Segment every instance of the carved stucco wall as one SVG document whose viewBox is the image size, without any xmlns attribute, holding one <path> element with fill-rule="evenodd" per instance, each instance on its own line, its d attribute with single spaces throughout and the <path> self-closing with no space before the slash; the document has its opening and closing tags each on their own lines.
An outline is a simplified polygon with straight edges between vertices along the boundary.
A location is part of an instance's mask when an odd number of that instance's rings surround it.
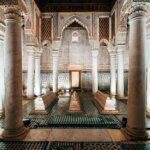
<svg viewBox="0 0 150 150">
<path fill-rule="evenodd" d="M 84 28 L 76 27 L 69 27 L 65 29 L 63 33 L 61 47 L 60 51 L 59 66 L 59 70 L 68 70 L 69 65 L 81 65 L 81 68 L 85 70 L 86 69 L 91 69 L 92 67 L 92 62 L 91 47 L 89 43 L 88 33 L 87 32 Z M 110 56 L 107 49 L 107 46 L 100 46 L 99 50 L 98 61 L 98 69 L 101 70 L 106 70 L 110 69 Z M 41 64 L 42 70 L 51 70 L 52 68 L 52 50 L 51 46 L 48 47 L 44 49 L 43 50 L 43 51 L 41 59 Z M 79 35 L 79 42 L 72 42 L 72 33 L 75 31 L 77 31 Z M 124 59 L 125 64 L 128 64 L 128 58 L 126 53 L 123 55 L 126 56 L 125 61 Z"/>
<path fill-rule="evenodd" d="M 88 31 L 90 36 L 92 36 L 92 21 L 94 24 L 93 18 L 91 13 L 87 14 L 89 13 L 84 13 L 86 14 L 58 14 L 58 34 L 60 38 L 63 30 L 64 28 L 65 30 L 65 26 L 66 27 L 70 24 L 75 20 L 76 20 L 85 27 L 86 27 Z"/>
<path fill-rule="evenodd" d="M 80 27 L 69 27 L 65 29 L 63 33 L 61 49 L 61 55 L 59 63 L 62 65 L 81 65 L 82 67 L 85 66 L 89 66 L 91 63 L 91 48 L 89 43 L 88 34 L 86 30 L 84 28 Z M 74 31 L 78 33 L 79 42 L 72 42 L 72 35 Z"/>
</svg>

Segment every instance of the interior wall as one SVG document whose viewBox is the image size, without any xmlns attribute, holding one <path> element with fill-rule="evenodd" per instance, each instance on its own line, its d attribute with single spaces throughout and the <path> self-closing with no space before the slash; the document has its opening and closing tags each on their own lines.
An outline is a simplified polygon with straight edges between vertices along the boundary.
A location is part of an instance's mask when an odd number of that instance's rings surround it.
<svg viewBox="0 0 150 150">
<path fill-rule="evenodd" d="M 103 90 L 108 91 L 110 90 L 110 72 L 108 71 L 99 71 L 98 74 L 98 86 L 99 90 Z M 69 71 L 59 71 L 58 76 L 58 87 L 60 90 L 63 89 L 68 89 L 70 88 L 70 84 Z M 90 71 L 82 71 L 81 74 L 81 89 L 86 90 L 92 90 L 92 72 Z M 53 76 L 52 71 L 48 71 L 50 72 L 41 72 L 41 89 L 46 87 L 50 87 L 48 88 L 52 89 L 53 78 L 51 77 Z M 125 82 L 124 80 L 125 86 L 125 93 L 127 93 L 128 85 L 128 72 L 124 72 L 124 76 Z M 27 85 L 27 73 L 25 72 L 24 71 L 23 76 L 24 85 Z"/>
<path fill-rule="evenodd" d="M 68 65 L 69 68 L 69 65 L 81 65 L 82 67 L 85 66 L 89 66 L 91 63 L 91 48 L 89 42 L 87 30 L 82 27 L 69 27 L 65 29 L 63 33 L 62 40 L 61 51 L 61 55 L 59 64 L 62 65 Z M 72 39 L 72 34 L 75 32 L 79 33 L 78 34 L 78 42 L 73 42 Z"/>
</svg>

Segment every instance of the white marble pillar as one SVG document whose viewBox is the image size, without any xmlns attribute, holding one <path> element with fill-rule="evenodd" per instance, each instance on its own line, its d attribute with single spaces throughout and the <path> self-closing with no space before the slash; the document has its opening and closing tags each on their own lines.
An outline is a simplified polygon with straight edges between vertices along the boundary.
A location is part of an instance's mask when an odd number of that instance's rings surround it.
<svg viewBox="0 0 150 150">
<path fill-rule="evenodd" d="M 129 41 L 129 77 L 128 82 L 129 86 L 128 107 L 128 115 L 127 126 L 123 131 L 123 132 L 127 139 L 134 140 L 143 140 L 147 139 L 146 124 L 145 120 L 146 116 L 145 108 L 146 104 L 145 105 L 146 99 L 146 67 L 145 63 L 146 45 L 146 16 L 147 8 L 145 4 L 143 3 L 135 3 L 137 2 L 133 3 L 132 4 L 129 10 L 129 22 L 130 28 L 129 39 L 133 39 Z"/>
<path fill-rule="evenodd" d="M 5 38 L 5 43 L 6 41 L 5 48 L 4 56 L 5 62 L 5 84 L 6 88 L 5 97 L 5 126 L 2 135 L 4 139 L 12 140 L 23 139 L 26 134 L 27 129 L 24 127 L 22 119 L 23 119 L 22 98 L 22 60 L 21 39 L 21 20 L 19 8 L 20 7 L 8 5 L 5 9 L 5 21 L 6 25 Z"/>
<path fill-rule="evenodd" d="M 97 61 L 98 51 L 99 50 L 96 49 L 92 50 L 92 89 L 93 93 L 96 93 L 98 90 L 98 69 L 97 65 L 98 65 Z"/>
<path fill-rule="evenodd" d="M 109 51 L 110 55 L 110 66 L 111 64 L 110 69 L 111 67 L 110 71 L 111 77 L 110 92 L 111 97 L 112 96 L 116 96 L 116 52 L 114 51 Z"/>
<path fill-rule="evenodd" d="M 27 95 L 28 99 L 33 99 L 34 97 L 34 54 L 35 50 L 34 46 L 27 46 L 28 56 L 28 64 L 27 79 Z"/>
<path fill-rule="evenodd" d="M 124 96 L 124 57 L 123 59 L 124 55 L 124 51 L 125 45 L 118 45 L 117 48 L 117 63 L 118 71 L 117 86 L 117 94 L 118 98 L 123 98 Z"/>
<path fill-rule="evenodd" d="M 34 93 L 36 96 L 40 96 L 41 94 L 41 78 L 40 69 L 40 65 L 41 51 L 36 51 L 35 54 L 35 80 Z"/>
<path fill-rule="evenodd" d="M 4 113 L 4 108 L 5 110 L 4 103 L 5 95 L 5 91 L 4 76 L 4 32 L 0 31 L 0 115 L 3 115 Z M 2 26 L 1 23 L 0 26 Z M 4 24 L 3 27 L 4 29 Z"/>
<path fill-rule="evenodd" d="M 53 50 L 52 54 L 53 60 L 53 92 L 56 93 L 58 92 L 58 65 L 59 55 L 59 51 L 57 50 Z"/>
<path fill-rule="evenodd" d="M 149 29 L 149 32 L 147 36 L 147 108 L 146 106 L 147 112 L 147 116 L 150 117 L 150 25 L 148 31 Z"/>
</svg>

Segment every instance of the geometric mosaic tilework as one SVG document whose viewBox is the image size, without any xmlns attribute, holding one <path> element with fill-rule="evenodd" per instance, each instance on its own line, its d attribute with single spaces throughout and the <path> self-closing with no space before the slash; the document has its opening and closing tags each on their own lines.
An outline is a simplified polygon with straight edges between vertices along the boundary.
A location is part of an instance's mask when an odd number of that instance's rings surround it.
<svg viewBox="0 0 150 150">
<path fill-rule="evenodd" d="M 99 40 L 104 39 L 110 40 L 109 39 L 109 18 L 99 18 Z"/>
<path fill-rule="evenodd" d="M 120 142 L 46 142 L 48 141 L 41 142 L 23 141 L 18 141 L 12 142 L 6 141 L 8 142 L 0 142 L 0 150 L 149 150 L 150 148 L 150 144 L 128 144 Z"/>
<path fill-rule="evenodd" d="M 20 142 L 0 142 L 0 150 L 46 150 L 47 146 L 48 146 L 48 142 L 33 142 L 27 141 L 29 142 L 22 141 L 18 141 Z"/>
<path fill-rule="evenodd" d="M 51 18 L 42 18 L 42 32 L 41 30 L 42 37 L 42 41 L 47 40 L 51 40 Z"/>
<path fill-rule="evenodd" d="M 64 150 L 149 150 L 150 148 L 150 144 L 126 144 L 119 142 L 52 142 L 50 145 L 49 150 L 59 150 L 57 149 Z"/>
<path fill-rule="evenodd" d="M 39 117 L 35 116 L 34 118 L 33 114 L 31 118 L 31 116 L 28 117 L 32 120 L 31 121 L 30 125 L 27 126 L 30 128 L 65 128 L 91 128 L 108 129 L 119 129 L 121 128 L 121 124 L 118 119 L 114 116 L 113 115 L 109 115 L 89 116 L 85 116 L 74 114 L 70 114 L 72 115 L 56 115 L 50 116 L 42 115 Z"/>
</svg>

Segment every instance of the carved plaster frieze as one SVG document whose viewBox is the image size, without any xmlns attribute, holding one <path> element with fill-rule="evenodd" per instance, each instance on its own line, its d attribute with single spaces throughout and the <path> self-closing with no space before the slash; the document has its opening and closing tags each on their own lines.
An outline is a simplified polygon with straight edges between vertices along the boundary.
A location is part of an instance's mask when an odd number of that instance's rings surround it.
<svg viewBox="0 0 150 150">
<path fill-rule="evenodd" d="M 92 34 L 90 26 L 90 20 L 87 20 L 83 17 L 79 15 L 73 15 L 75 14 L 72 15 L 65 18 L 67 19 L 64 19 L 63 23 L 62 23 L 59 25 L 58 26 L 60 36 L 62 37 L 63 32 L 68 26 L 74 22 L 76 22 L 82 26 L 87 30 L 89 36 L 91 37 Z"/>
<path fill-rule="evenodd" d="M 124 29 L 125 30 L 120 30 L 117 32 L 116 39 L 116 44 L 119 45 L 117 44 L 123 45 L 121 44 L 126 44 L 127 34 L 126 30 Z"/>
<path fill-rule="evenodd" d="M 28 46 L 32 45 L 33 46 L 38 47 L 39 43 L 38 45 L 38 41 L 37 37 L 36 37 L 32 34 L 27 34 L 26 33 L 25 38 L 26 45 L 30 45 Z"/>
</svg>

